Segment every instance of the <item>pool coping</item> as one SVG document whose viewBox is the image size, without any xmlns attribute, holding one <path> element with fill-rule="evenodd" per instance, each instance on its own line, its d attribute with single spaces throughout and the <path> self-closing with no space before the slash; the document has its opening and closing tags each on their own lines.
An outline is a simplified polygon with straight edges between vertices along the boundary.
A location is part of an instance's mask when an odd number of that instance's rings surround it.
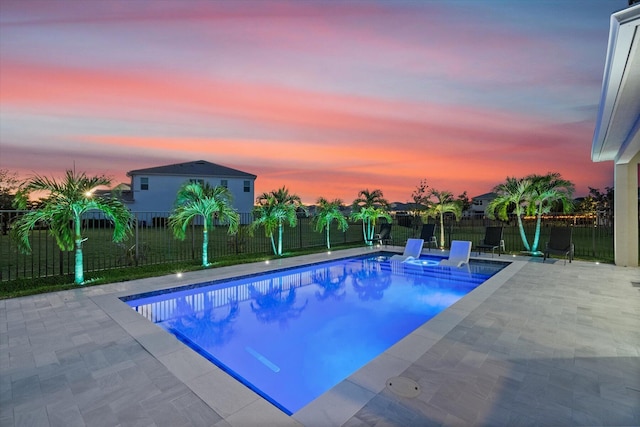
<svg viewBox="0 0 640 427">
<path fill-rule="evenodd" d="M 511 263 L 457 302 L 418 328 L 353 374 L 290 416 L 281 411 L 265 399 L 167 332 L 133 310 L 120 297 L 188 285 L 200 281 L 222 280 L 241 275 L 249 275 L 347 257 L 376 253 L 382 251 L 402 251 L 401 247 L 371 248 L 367 247 L 275 260 L 268 263 L 263 262 L 239 265 L 122 283 L 101 287 L 103 292 L 89 297 L 131 336 L 230 425 L 243 425 L 259 423 L 266 425 L 342 425 L 386 387 L 387 380 L 400 374 L 410 366 L 521 269 L 527 263 L 516 259 L 497 260 Z"/>
</svg>

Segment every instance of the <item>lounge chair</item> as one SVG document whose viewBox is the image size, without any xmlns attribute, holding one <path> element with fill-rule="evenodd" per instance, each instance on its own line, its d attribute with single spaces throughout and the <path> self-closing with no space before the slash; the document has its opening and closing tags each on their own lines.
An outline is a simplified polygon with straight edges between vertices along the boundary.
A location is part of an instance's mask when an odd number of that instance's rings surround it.
<svg viewBox="0 0 640 427">
<path fill-rule="evenodd" d="M 435 231 L 435 224 L 423 224 L 420 237 L 428 246 L 430 251 L 432 243 L 437 248 L 437 239 L 434 233 Z"/>
<path fill-rule="evenodd" d="M 571 264 L 574 254 L 574 245 L 572 241 L 572 227 L 552 227 L 550 230 L 550 236 L 545 248 L 543 258 L 543 262 L 546 260 L 549 254 L 565 255 L 565 266 L 567 258 Z"/>
<path fill-rule="evenodd" d="M 440 262 L 439 265 L 444 266 L 449 266 L 460 267 L 464 265 L 469 263 L 469 261 L 472 243 L 469 241 L 459 241 L 456 240 L 452 241 L 448 259 L 445 259 Z"/>
<path fill-rule="evenodd" d="M 389 259 L 392 261 L 405 262 L 411 260 L 419 258 L 421 254 L 424 242 L 422 239 L 415 239 L 411 238 L 413 239 L 408 239 L 404 251 L 402 255 L 398 254 L 394 255 Z"/>
<path fill-rule="evenodd" d="M 391 230 L 392 224 L 388 223 L 383 223 L 385 224 L 381 224 L 380 230 L 378 234 L 374 235 L 373 239 L 373 243 L 383 243 L 386 245 L 390 242 L 392 242 Z"/>
<path fill-rule="evenodd" d="M 485 231 L 485 235 L 484 239 L 479 244 L 475 246 L 479 256 L 481 250 L 491 250 L 493 258 L 494 252 L 497 248 L 499 257 L 504 250 L 505 253 L 505 246 L 503 238 L 503 227 L 486 227 Z"/>
</svg>

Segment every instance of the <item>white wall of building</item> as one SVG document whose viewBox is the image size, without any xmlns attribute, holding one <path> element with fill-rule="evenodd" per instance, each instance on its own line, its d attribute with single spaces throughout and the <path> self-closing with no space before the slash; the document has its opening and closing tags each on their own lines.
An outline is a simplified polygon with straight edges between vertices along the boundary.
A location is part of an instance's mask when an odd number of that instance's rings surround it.
<svg viewBox="0 0 640 427">
<path fill-rule="evenodd" d="M 638 168 L 640 161 L 640 153 L 639 151 L 629 163 L 615 165 L 614 174 L 615 178 L 614 185 L 615 190 L 614 205 L 614 210 L 615 214 L 614 221 L 614 240 L 615 264 L 621 266 L 638 267 L 639 248 L 638 234 L 639 236 L 638 201 Z"/>
<path fill-rule="evenodd" d="M 168 212 L 173 209 L 177 193 L 180 187 L 191 179 L 202 180 L 212 186 L 220 186 L 226 180 L 228 188 L 233 195 L 233 205 L 239 213 L 248 213 L 252 211 L 254 204 L 254 180 L 250 178 L 212 177 L 191 177 L 171 175 L 133 175 L 131 189 L 133 196 L 133 202 L 126 204 L 132 212 Z M 147 189 L 143 189 L 143 182 L 146 177 L 148 185 Z M 249 192 L 245 191 L 245 182 L 249 183 Z"/>
</svg>

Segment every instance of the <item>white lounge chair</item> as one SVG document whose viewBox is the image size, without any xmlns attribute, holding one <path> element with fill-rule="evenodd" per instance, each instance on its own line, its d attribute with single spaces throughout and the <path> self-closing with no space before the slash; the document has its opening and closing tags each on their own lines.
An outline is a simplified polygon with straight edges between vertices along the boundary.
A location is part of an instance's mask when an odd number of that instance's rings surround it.
<svg viewBox="0 0 640 427">
<path fill-rule="evenodd" d="M 452 241 L 448 259 L 442 260 L 439 265 L 445 266 L 449 266 L 460 267 L 466 264 L 468 264 L 471 250 L 472 242 L 468 241 L 457 241 Z"/>
<path fill-rule="evenodd" d="M 390 258 L 391 261 L 404 262 L 414 259 L 419 258 L 423 249 L 424 241 L 423 239 L 408 239 L 404 249 L 404 253 L 402 255 L 398 254 L 394 255 Z"/>
</svg>

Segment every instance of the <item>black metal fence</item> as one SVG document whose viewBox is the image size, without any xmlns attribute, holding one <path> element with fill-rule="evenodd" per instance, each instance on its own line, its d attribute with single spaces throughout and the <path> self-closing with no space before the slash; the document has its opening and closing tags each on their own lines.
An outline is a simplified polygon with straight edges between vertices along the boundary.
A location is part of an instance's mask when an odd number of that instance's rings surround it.
<svg viewBox="0 0 640 427">
<path fill-rule="evenodd" d="M 86 218 L 83 222 L 83 235 L 87 240 L 83 243 L 84 269 L 88 272 L 126 267 L 178 262 L 199 262 L 202 254 L 202 226 L 195 224 L 190 226 L 185 241 L 176 240 L 166 223 L 167 213 L 134 213 L 136 219 L 132 236 L 125 242 L 115 244 L 112 240 L 113 228 L 109 221 L 102 218 Z M 45 227 L 33 229 L 30 238 L 32 253 L 27 255 L 20 253 L 16 244 L 10 237 L 11 221 L 20 215 L 21 211 L 0 211 L 0 281 L 74 274 L 74 253 L 59 250 L 54 238 Z M 544 249 L 550 225 L 569 225 L 574 227 L 573 237 L 578 258 L 613 262 L 613 226 L 596 226 L 593 220 L 560 215 L 546 218 L 541 229 L 539 248 Z M 261 228 L 251 232 L 252 214 L 242 214 L 240 230 L 234 235 L 229 235 L 225 226 L 217 226 L 209 232 L 208 258 L 214 262 L 217 257 L 247 254 L 272 254 L 271 243 Z M 511 253 L 518 253 L 524 249 L 515 219 L 507 223 L 482 219 L 464 219 L 460 221 L 446 220 L 444 247 L 449 247 L 451 240 L 469 240 L 477 244 L 484 237 L 485 227 L 495 225 L 503 225 L 506 250 Z M 305 248 L 322 247 L 326 245 L 326 233 L 315 231 L 312 218 L 299 218 L 296 227 L 285 227 L 283 237 L 283 252 Z M 391 240 L 393 245 L 404 245 L 407 238 L 420 236 L 420 221 L 397 216 L 393 221 Z M 364 243 L 361 223 L 352 223 L 346 232 L 339 231 L 335 223 L 330 230 L 331 245 Z M 524 225 L 527 235 L 531 240 L 535 229 L 535 221 L 527 220 Z M 436 235 L 440 241 L 440 229 L 436 226 Z"/>
</svg>

